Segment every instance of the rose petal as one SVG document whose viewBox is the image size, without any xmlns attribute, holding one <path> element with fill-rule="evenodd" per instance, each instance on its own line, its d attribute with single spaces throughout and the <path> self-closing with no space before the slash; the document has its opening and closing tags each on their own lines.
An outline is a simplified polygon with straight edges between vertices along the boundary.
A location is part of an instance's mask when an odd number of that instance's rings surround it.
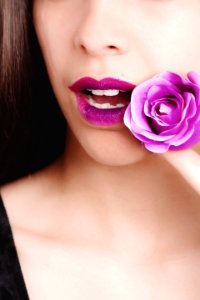
<svg viewBox="0 0 200 300">
<path fill-rule="evenodd" d="M 157 153 L 164 153 L 168 151 L 170 146 L 170 145 L 163 143 L 156 143 L 150 144 L 152 143 L 146 143 L 145 146 L 146 149 L 152 152 Z"/>
<path fill-rule="evenodd" d="M 187 76 L 190 81 L 195 84 L 199 86 L 200 86 L 200 74 L 194 71 L 192 71 L 188 73 Z"/>
<path fill-rule="evenodd" d="M 131 121 L 131 117 L 132 119 L 131 112 L 131 108 L 130 104 L 129 104 L 125 112 L 124 117 L 124 123 L 131 131 L 131 125 L 130 127 Z"/>
<path fill-rule="evenodd" d="M 144 95 L 143 94 L 143 98 L 138 97 L 138 95 L 133 94 L 133 96 L 131 98 L 131 113 L 133 120 L 134 118 L 135 123 L 140 124 L 140 127 L 147 130 L 151 130 L 150 126 L 149 125 L 146 120 L 146 116 L 144 114 L 143 108 L 143 104 L 145 99 L 143 99 L 146 96 Z"/>
<path fill-rule="evenodd" d="M 171 83 L 173 83 L 173 85 L 180 85 L 184 82 L 183 78 L 179 75 L 175 73 L 169 71 L 165 71 L 163 72 L 159 75 L 159 76 L 165 79 Z"/>
<path fill-rule="evenodd" d="M 166 86 L 165 81 L 162 83 L 158 82 L 156 86 L 155 82 L 154 85 L 148 89 L 147 96 L 148 102 L 151 99 L 158 99 L 167 97 L 171 98 L 171 96 L 175 95 L 176 98 L 179 94 L 178 93 L 179 90 L 178 89 L 173 87 L 174 86 Z"/>
</svg>

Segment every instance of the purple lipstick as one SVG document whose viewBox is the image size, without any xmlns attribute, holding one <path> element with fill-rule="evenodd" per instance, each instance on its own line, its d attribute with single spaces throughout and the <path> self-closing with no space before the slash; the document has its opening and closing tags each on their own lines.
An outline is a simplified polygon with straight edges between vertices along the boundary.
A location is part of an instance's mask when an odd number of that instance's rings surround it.
<svg viewBox="0 0 200 300">
<path fill-rule="evenodd" d="M 96 80 L 90 77 L 85 77 L 80 79 L 70 86 L 70 90 L 74 92 L 76 96 L 79 111 L 81 115 L 85 120 L 91 124 L 99 126 L 109 126 L 118 124 L 122 123 L 125 111 L 130 101 L 132 90 L 136 87 L 133 84 L 120 80 L 112 78 L 105 78 L 99 81 Z"/>
</svg>

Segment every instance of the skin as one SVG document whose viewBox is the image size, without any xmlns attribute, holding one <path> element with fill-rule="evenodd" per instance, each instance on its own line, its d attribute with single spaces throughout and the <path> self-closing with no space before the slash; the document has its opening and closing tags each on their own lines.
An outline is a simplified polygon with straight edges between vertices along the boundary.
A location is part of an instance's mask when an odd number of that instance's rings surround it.
<svg viewBox="0 0 200 300">
<path fill-rule="evenodd" d="M 199 155 L 193 150 L 182 151 L 163 155 L 150 154 L 135 140 L 123 125 L 105 128 L 93 126 L 82 119 L 77 110 L 75 96 L 67 87 L 82 76 L 90 76 L 99 79 L 106 77 L 116 77 L 137 84 L 164 70 L 174 71 L 184 76 L 190 70 L 200 70 L 200 20 L 199 16 L 200 4 L 198 0 L 70 0 L 35 0 L 33 8 L 33 20 L 54 92 L 69 125 L 69 135 L 65 152 L 54 164 L 39 172 L 2 188 L 2 194 L 12 227 L 22 269 L 31 300 L 78 299 L 176 300 L 199 300 L 200 262 L 199 252 L 200 238 L 199 168 L 200 162 Z"/>
</svg>

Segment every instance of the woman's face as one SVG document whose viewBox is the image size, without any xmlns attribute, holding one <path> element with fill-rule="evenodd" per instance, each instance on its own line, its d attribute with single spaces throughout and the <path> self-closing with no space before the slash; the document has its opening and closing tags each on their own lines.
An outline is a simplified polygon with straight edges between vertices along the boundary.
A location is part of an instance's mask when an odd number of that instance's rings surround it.
<svg viewBox="0 0 200 300">
<path fill-rule="evenodd" d="M 34 0 L 33 13 L 35 28 L 46 64 L 51 83 L 60 106 L 72 131 L 84 150 L 92 157 L 103 164 L 116 165 L 130 164 L 142 160 L 147 154 L 140 143 L 136 141 L 123 124 L 123 115 L 130 96 L 130 91 L 136 85 L 157 73 L 165 70 L 174 71 L 182 75 L 192 70 L 200 71 L 200 0 L 194 0 L 46 0 Z"/>
</svg>

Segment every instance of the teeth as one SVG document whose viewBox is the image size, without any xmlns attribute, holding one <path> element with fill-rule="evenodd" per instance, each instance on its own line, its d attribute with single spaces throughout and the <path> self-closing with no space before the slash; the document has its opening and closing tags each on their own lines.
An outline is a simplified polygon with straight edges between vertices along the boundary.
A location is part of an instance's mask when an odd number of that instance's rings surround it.
<svg viewBox="0 0 200 300">
<path fill-rule="evenodd" d="M 111 103 L 106 103 L 100 104 L 94 101 L 94 100 L 90 95 L 88 98 L 88 101 L 90 105 L 99 109 L 108 109 L 117 108 L 121 108 L 125 106 L 124 104 L 120 104 L 120 103 L 115 105 L 109 104 Z"/>
<path fill-rule="evenodd" d="M 116 106 L 117 108 L 121 108 L 125 106 L 124 104 L 117 104 Z"/>
<path fill-rule="evenodd" d="M 120 91 L 118 90 L 110 89 L 108 90 L 87 90 L 90 92 L 94 95 L 99 96 L 114 96 L 118 95 Z"/>
<path fill-rule="evenodd" d="M 104 92 L 105 96 L 114 96 L 118 95 L 120 91 L 118 90 L 105 90 Z"/>
</svg>

